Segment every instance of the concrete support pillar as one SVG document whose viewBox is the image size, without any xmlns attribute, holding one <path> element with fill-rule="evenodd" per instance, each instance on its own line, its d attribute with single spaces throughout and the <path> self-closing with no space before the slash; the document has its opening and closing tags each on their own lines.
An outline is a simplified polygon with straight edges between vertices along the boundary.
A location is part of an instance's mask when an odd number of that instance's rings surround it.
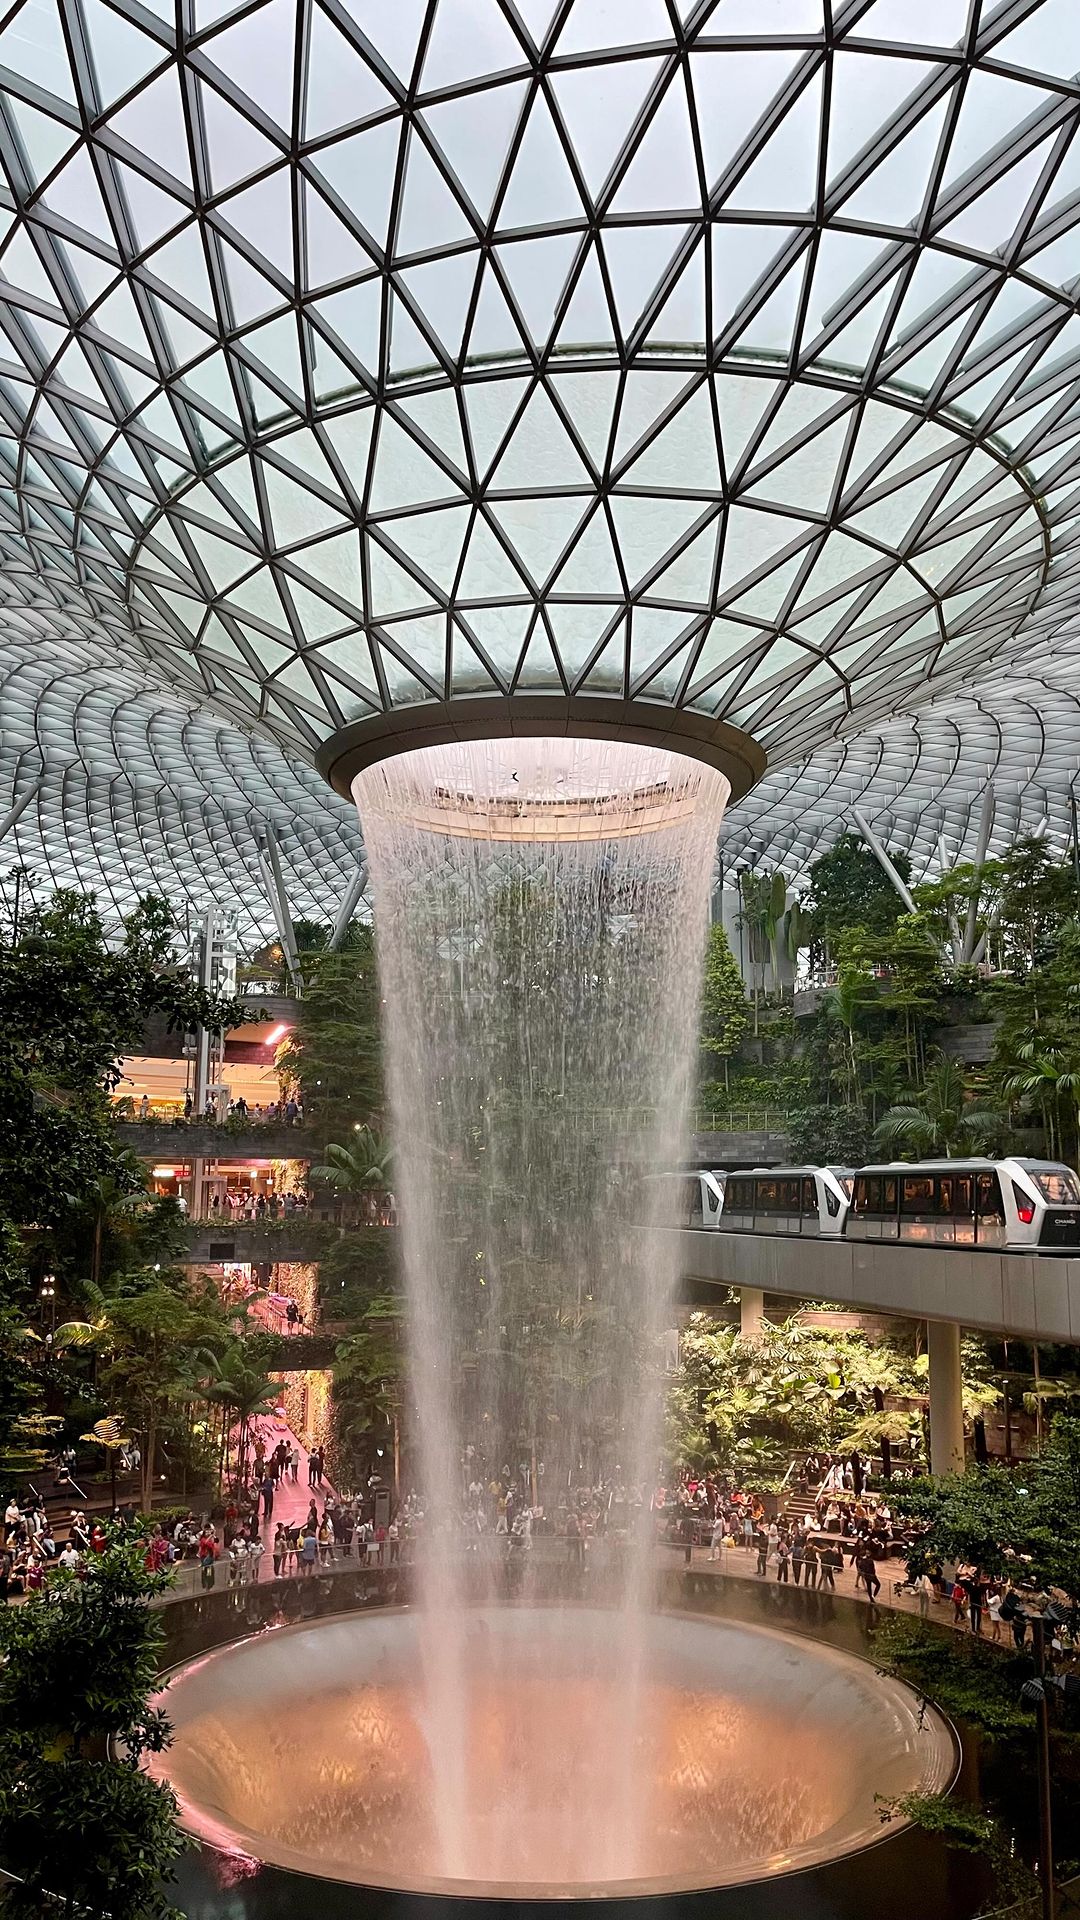
<svg viewBox="0 0 1080 1920">
<path fill-rule="evenodd" d="M 931 1472 L 936 1475 L 964 1471 L 964 1439 L 962 1397 L 960 1328 L 954 1324 L 930 1321 L 927 1325 L 928 1339 Z"/>
<path fill-rule="evenodd" d="M 757 1344 L 762 1340 L 764 1321 L 764 1294 L 762 1290 L 744 1287 L 740 1288 L 740 1333 L 744 1340 Z"/>
</svg>

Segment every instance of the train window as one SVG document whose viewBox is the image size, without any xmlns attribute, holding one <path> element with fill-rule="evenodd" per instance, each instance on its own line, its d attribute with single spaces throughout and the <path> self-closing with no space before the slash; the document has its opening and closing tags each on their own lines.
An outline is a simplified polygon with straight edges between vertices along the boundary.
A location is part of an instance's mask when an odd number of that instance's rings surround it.
<svg viewBox="0 0 1080 1920">
<path fill-rule="evenodd" d="M 1070 1169 L 1062 1167 L 1049 1170 L 1026 1170 L 1044 1200 L 1051 1204 L 1072 1206 L 1080 1203 L 1080 1184 L 1075 1173 Z"/>
<path fill-rule="evenodd" d="M 836 1217 L 839 1212 L 840 1203 L 839 1196 L 826 1184 L 824 1190 L 827 1211 L 830 1217 Z"/>
<path fill-rule="evenodd" d="M 790 1179 L 778 1182 L 780 1202 L 780 1211 L 789 1214 L 798 1214 L 801 1210 L 801 1183 L 798 1178 Z"/>
<path fill-rule="evenodd" d="M 812 1176 L 802 1179 L 802 1213 L 811 1216 L 817 1212 L 817 1204 L 815 1182 Z"/>
<path fill-rule="evenodd" d="M 755 1203 L 756 1211 L 767 1214 L 778 1212 L 777 1197 L 777 1182 L 773 1180 L 756 1182 Z"/>
<path fill-rule="evenodd" d="M 979 1217 L 983 1219 L 1002 1219 L 1004 1214 L 998 1177 L 996 1173 L 980 1173 L 977 1177 L 977 1206 Z"/>
<path fill-rule="evenodd" d="M 859 1176 L 855 1183 L 854 1211 L 858 1214 L 875 1214 L 881 1212 L 881 1179 L 875 1176 Z"/>
<path fill-rule="evenodd" d="M 922 1215 L 932 1212 L 934 1208 L 934 1180 L 926 1176 L 907 1176 L 902 1179 L 901 1196 L 901 1211 L 906 1215 Z"/>
<path fill-rule="evenodd" d="M 745 1212 L 753 1210 L 750 1196 L 750 1183 L 741 1179 L 732 1179 L 728 1182 L 725 1194 L 725 1210 L 732 1212 Z"/>
<path fill-rule="evenodd" d="M 887 1214 L 895 1212 L 897 1207 L 897 1182 L 895 1176 L 886 1176 L 882 1182 L 882 1201 L 881 1210 Z"/>
</svg>

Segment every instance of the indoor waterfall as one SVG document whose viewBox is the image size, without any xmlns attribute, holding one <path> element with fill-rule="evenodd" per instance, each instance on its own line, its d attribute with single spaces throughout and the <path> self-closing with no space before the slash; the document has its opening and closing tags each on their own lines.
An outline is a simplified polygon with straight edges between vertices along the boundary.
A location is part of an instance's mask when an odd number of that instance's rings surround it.
<svg viewBox="0 0 1080 1920">
<path fill-rule="evenodd" d="M 683 1156 L 714 848 L 728 788 L 724 776 L 687 758 L 629 744 L 522 739 L 423 749 L 373 766 L 354 781 L 372 879 L 408 1310 L 417 1484 L 424 1516 L 418 1540 L 425 1712 L 443 1874 L 456 1878 L 575 1880 L 633 1875 L 646 1770 L 634 1762 L 640 1727 L 641 1622 L 649 1600 L 650 1501 L 659 1459 L 664 1329 L 670 1324 L 676 1258 L 665 1226 Z M 469 1483 L 516 1482 L 518 1510 L 543 1508 L 547 1522 L 573 1512 L 576 1487 L 605 1481 L 610 1495 L 604 1552 L 618 1575 L 603 1689 L 590 1688 L 588 1649 L 565 1644 L 581 1614 L 550 1605 L 537 1612 L 530 1659 L 563 1690 L 559 1711 L 532 1717 L 530 1772 L 559 1783 L 542 1805 L 513 1791 L 517 1755 L 506 1753 L 494 1778 L 475 1675 L 482 1620 L 470 1607 L 482 1566 L 497 1565 L 513 1596 L 512 1565 L 534 1557 L 522 1528 L 494 1558 L 480 1553 L 468 1500 Z M 550 1539 L 538 1526 L 534 1544 L 553 1548 L 569 1586 L 585 1547 Z M 515 1683 L 491 1635 L 492 1687 Z"/>
</svg>

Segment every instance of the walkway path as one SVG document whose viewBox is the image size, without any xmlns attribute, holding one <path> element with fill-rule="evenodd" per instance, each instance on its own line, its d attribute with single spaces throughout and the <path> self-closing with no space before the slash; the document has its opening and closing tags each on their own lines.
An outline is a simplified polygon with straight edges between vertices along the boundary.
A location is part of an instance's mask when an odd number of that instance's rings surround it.
<svg viewBox="0 0 1080 1920">
<path fill-rule="evenodd" d="M 287 1524 L 302 1523 L 307 1517 L 311 1500 L 314 1495 L 321 1516 L 326 1501 L 336 1490 L 325 1477 L 318 1489 L 309 1486 L 308 1479 L 307 1450 L 284 1420 L 268 1418 L 258 1423 L 269 1456 L 281 1439 L 290 1447 L 296 1446 L 300 1455 L 297 1482 L 293 1483 L 287 1470 L 275 1493 L 272 1518 L 260 1521 L 260 1534 L 266 1550 L 263 1563 L 265 1570 L 270 1568 L 270 1550 L 278 1522 Z"/>
<path fill-rule="evenodd" d="M 695 1548 L 691 1557 L 694 1572 L 710 1574 L 719 1579 L 732 1578 L 744 1579 L 762 1585 L 776 1582 L 775 1567 L 771 1566 L 765 1576 L 757 1575 L 757 1549 L 747 1550 L 741 1546 L 722 1549 L 723 1561 L 710 1561 L 708 1547 Z M 875 1604 L 918 1617 L 919 1608 L 917 1598 L 909 1593 L 897 1594 L 893 1588 L 904 1580 L 905 1566 L 901 1559 L 878 1561 L 878 1576 L 882 1585 Z M 865 1587 L 856 1585 L 855 1570 L 845 1562 L 843 1570 L 834 1573 L 835 1591 L 869 1605 Z M 950 1599 L 931 1603 L 930 1618 L 938 1624 L 953 1625 L 953 1607 Z M 668 1566 L 684 1565 L 685 1549 L 677 1546 L 660 1549 L 663 1563 Z M 960 1630 L 969 1630 L 966 1613 Z"/>
</svg>

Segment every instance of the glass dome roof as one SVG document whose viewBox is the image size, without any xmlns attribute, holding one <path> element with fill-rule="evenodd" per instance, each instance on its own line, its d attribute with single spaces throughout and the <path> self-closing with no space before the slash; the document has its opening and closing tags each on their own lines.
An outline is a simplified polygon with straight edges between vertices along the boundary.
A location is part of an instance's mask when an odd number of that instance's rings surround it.
<svg viewBox="0 0 1080 1920">
<path fill-rule="evenodd" d="M 548 694 L 635 701 L 742 728 L 778 768 L 853 766 L 861 736 L 997 673 L 1039 674 L 1065 648 L 1078 595 L 1080 9 L 1067 0 L 380 0 L 21 0 L 0 30 L 0 592 L 6 612 L 0 662 L 33 639 L 97 649 L 156 711 L 205 709 L 306 762 L 343 727 L 486 695 Z"/>
</svg>

